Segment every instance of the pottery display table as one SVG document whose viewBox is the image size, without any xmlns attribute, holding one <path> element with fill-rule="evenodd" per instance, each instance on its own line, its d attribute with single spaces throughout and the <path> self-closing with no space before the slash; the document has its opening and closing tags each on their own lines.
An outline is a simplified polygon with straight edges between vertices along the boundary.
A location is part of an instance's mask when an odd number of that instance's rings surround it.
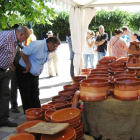
<svg viewBox="0 0 140 140">
<path fill-rule="evenodd" d="M 84 108 L 82 116 L 83 117 L 84 125 L 84 131 L 88 131 L 90 132 L 92 136 L 97 137 L 100 135 L 104 136 L 103 137 L 103 140 L 109 139 L 112 140 L 119 140 L 123 139 L 128 140 L 128 139 L 139 140 L 140 138 L 140 100 L 132 101 L 123 101 L 115 99 L 111 96 L 109 96 L 108 99 L 102 101 L 94 102 L 84 102 Z"/>
</svg>

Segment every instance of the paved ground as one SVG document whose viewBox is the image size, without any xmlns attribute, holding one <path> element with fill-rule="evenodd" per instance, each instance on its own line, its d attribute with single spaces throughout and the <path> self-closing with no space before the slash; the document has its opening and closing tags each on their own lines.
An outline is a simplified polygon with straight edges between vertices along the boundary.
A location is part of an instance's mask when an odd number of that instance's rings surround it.
<svg viewBox="0 0 140 140">
<path fill-rule="evenodd" d="M 50 101 L 52 96 L 53 96 L 57 95 L 59 91 L 63 90 L 63 86 L 71 83 L 70 70 L 69 71 L 70 63 L 70 58 L 68 45 L 67 43 L 63 43 L 59 46 L 58 53 L 58 57 L 59 59 L 58 64 L 58 68 L 59 72 L 57 73 L 60 74 L 56 77 L 54 72 L 54 77 L 50 78 L 48 78 L 47 71 L 47 65 L 44 66 L 44 69 L 41 75 L 40 76 L 39 84 L 40 90 L 40 99 L 42 104 Z M 21 101 L 19 93 L 18 94 L 18 102 L 19 108 L 21 112 L 16 114 L 17 113 L 12 113 L 10 110 L 10 120 L 14 122 L 18 123 L 18 125 L 24 122 L 25 122 L 25 116 L 23 113 Z M 2 127 L 0 129 L 0 140 L 6 140 L 12 135 L 16 134 L 16 128 Z M 93 138 L 86 136 L 84 136 L 86 140 L 93 140 Z"/>
</svg>

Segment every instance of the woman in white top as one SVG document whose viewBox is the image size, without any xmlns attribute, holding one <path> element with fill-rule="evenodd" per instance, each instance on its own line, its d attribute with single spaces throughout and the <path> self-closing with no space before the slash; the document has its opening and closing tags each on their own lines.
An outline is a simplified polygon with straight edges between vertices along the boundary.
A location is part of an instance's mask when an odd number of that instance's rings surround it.
<svg viewBox="0 0 140 140">
<path fill-rule="evenodd" d="M 92 32 L 89 30 L 88 30 L 86 38 L 86 42 L 85 47 L 83 52 L 84 64 L 84 68 L 87 68 L 88 66 L 88 57 L 90 61 L 91 68 L 94 68 L 93 64 L 94 58 L 93 49 L 93 45 L 95 41 L 92 37 Z"/>
</svg>

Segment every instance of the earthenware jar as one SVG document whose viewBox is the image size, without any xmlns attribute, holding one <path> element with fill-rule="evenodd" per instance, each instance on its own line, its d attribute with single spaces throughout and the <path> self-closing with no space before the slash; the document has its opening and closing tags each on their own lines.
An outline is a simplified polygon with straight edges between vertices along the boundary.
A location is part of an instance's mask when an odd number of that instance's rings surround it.
<svg viewBox="0 0 140 140">
<path fill-rule="evenodd" d="M 134 55 L 129 55 L 128 62 L 127 60 L 126 66 L 129 68 L 135 68 L 133 69 L 138 68 L 140 68 L 140 55 L 138 54 L 132 54 Z"/>
<path fill-rule="evenodd" d="M 130 42 L 130 44 L 127 50 L 127 53 L 130 54 L 140 54 L 140 42 L 134 41 L 132 42 Z"/>
</svg>

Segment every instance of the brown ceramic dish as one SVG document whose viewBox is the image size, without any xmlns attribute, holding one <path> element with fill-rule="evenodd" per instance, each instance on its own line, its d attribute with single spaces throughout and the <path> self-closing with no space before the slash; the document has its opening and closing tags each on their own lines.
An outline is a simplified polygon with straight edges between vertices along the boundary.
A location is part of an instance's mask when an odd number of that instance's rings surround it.
<svg viewBox="0 0 140 140">
<path fill-rule="evenodd" d="M 124 63 L 119 61 L 116 61 L 109 64 L 111 65 L 109 66 L 117 68 L 120 67 L 125 67 L 125 64 Z"/>
<path fill-rule="evenodd" d="M 85 69 L 81 69 L 82 74 L 84 72 L 88 72 L 89 73 L 92 68 L 89 68 Z"/>
<path fill-rule="evenodd" d="M 85 79 L 87 80 L 83 80 L 80 85 L 80 91 L 82 91 L 94 93 L 95 91 L 95 93 L 98 92 L 103 92 L 108 90 L 109 86 L 109 80 L 101 79 Z"/>
<path fill-rule="evenodd" d="M 114 56 L 104 56 L 106 57 L 102 57 L 101 60 L 110 60 L 115 61 L 117 58 Z"/>
<path fill-rule="evenodd" d="M 52 99 L 52 101 L 66 101 L 70 102 L 72 98 L 72 96 L 68 95 L 56 95 L 58 96 L 54 96 Z"/>
<path fill-rule="evenodd" d="M 66 122 L 74 120 L 78 117 L 81 116 L 81 113 L 79 109 L 75 108 L 65 108 L 67 109 L 62 109 L 55 112 L 50 116 L 52 117 L 50 117 L 53 122 Z"/>
<path fill-rule="evenodd" d="M 7 139 L 10 140 L 35 140 L 35 137 L 31 134 L 25 133 L 21 133 L 23 134 L 18 134 L 14 135 Z"/>
<path fill-rule="evenodd" d="M 86 78 L 89 79 L 105 79 L 110 80 L 112 78 L 107 74 L 91 74 Z"/>
<path fill-rule="evenodd" d="M 122 58 L 118 58 L 116 61 L 126 62 L 128 58 L 126 57 L 120 57 Z"/>
<path fill-rule="evenodd" d="M 108 70 L 108 71 L 111 76 L 116 75 L 116 73 L 121 72 L 125 72 L 125 70 Z"/>
<path fill-rule="evenodd" d="M 34 120 L 36 121 L 31 121 L 23 123 L 16 128 L 17 133 L 24 133 L 24 130 L 35 125 L 40 122 L 44 122 L 40 120 Z"/>
<path fill-rule="evenodd" d="M 43 111 L 43 115 L 45 112 L 45 111 L 50 110 L 55 110 L 56 109 L 54 105 L 46 104 L 42 105 L 41 107 Z"/>
<path fill-rule="evenodd" d="M 124 71 L 122 72 L 116 72 L 115 75 L 123 75 L 136 76 L 136 72 L 132 71 Z"/>
<path fill-rule="evenodd" d="M 136 78 L 136 76 L 126 75 L 115 75 L 113 78 L 115 82 L 117 80 L 115 79 L 128 78 Z"/>
<path fill-rule="evenodd" d="M 64 90 L 76 89 L 79 90 L 79 88 L 80 84 L 73 84 L 71 85 L 67 85 L 63 86 Z"/>
<path fill-rule="evenodd" d="M 46 116 L 49 121 L 50 121 L 50 118 L 51 114 L 55 112 L 55 110 L 47 110 L 49 111 L 45 111 L 45 118 Z"/>
<path fill-rule="evenodd" d="M 80 81 L 86 79 L 86 76 L 76 76 L 72 78 L 73 85 L 74 84 L 79 84 Z"/>
<path fill-rule="evenodd" d="M 105 70 L 101 69 L 95 69 L 91 70 L 92 71 L 88 74 L 96 74 L 94 73 L 99 74 L 108 74 L 108 69 Z"/>
<path fill-rule="evenodd" d="M 43 120 L 43 115 L 41 113 L 41 115 L 37 117 L 33 117 L 29 116 L 26 115 L 26 121 L 41 120 Z"/>
<path fill-rule="evenodd" d="M 70 127 L 68 127 L 64 130 L 63 131 L 53 135 L 43 135 L 41 136 L 41 140 L 73 140 L 73 138 L 74 138 L 76 133 L 74 129 L 75 128 L 73 128 L 69 126 Z"/>
<path fill-rule="evenodd" d="M 40 117 L 38 116 L 42 115 L 42 109 L 40 108 L 29 108 L 31 109 L 27 109 L 25 112 L 26 116 L 36 117 Z"/>
<path fill-rule="evenodd" d="M 57 110 L 69 107 L 69 102 L 65 101 L 54 101 L 47 104 L 54 105 L 56 109 Z"/>
<path fill-rule="evenodd" d="M 119 79 L 116 79 L 115 83 L 114 81 L 115 88 L 116 90 L 125 91 L 135 91 L 139 90 L 140 83 L 140 79 L 136 78 L 123 78 Z"/>
<path fill-rule="evenodd" d="M 77 90 L 78 89 L 69 89 L 71 90 L 67 90 L 59 91 L 59 93 L 57 94 L 62 95 L 71 95 L 73 97 L 75 93 Z"/>
<path fill-rule="evenodd" d="M 127 52 L 129 54 L 140 54 L 140 43 L 135 41 L 131 42 L 130 41 L 130 46 L 128 47 Z"/>
<path fill-rule="evenodd" d="M 102 59 L 98 61 L 98 64 L 105 65 L 107 65 L 113 61 L 111 60 Z"/>
</svg>

